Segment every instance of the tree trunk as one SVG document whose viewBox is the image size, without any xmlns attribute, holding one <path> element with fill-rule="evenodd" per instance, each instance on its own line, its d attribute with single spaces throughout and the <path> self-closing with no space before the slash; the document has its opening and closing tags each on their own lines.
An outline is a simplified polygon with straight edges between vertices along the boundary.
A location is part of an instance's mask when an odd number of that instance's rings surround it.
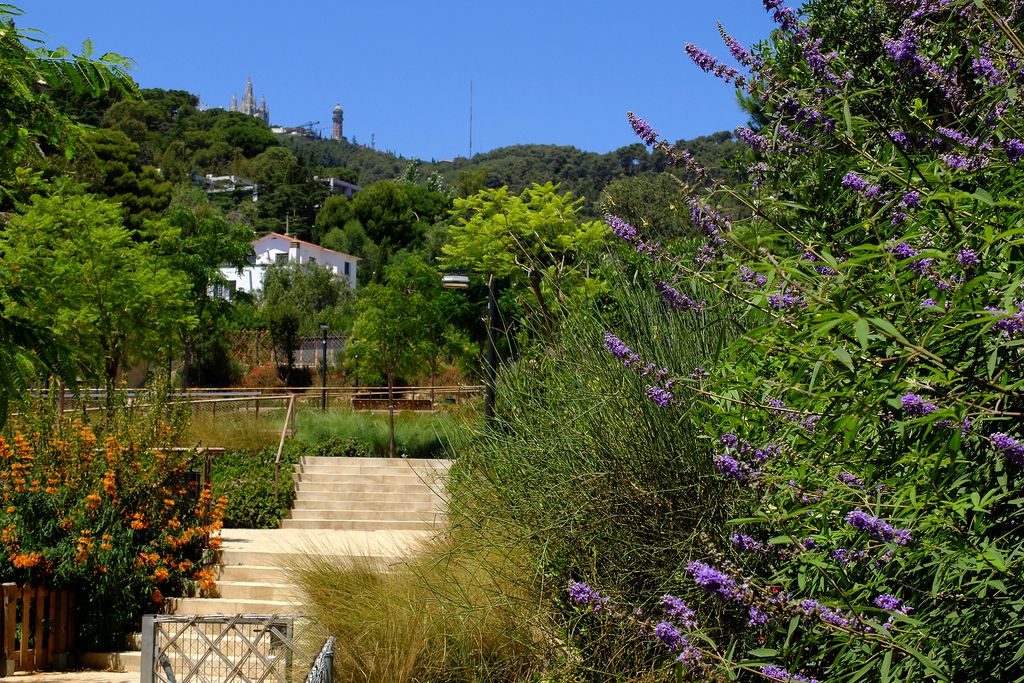
<svg viewBox="0 0 1024 683">
<path fill-rule="evenodd" d="M 534 268 L 529 274 L 529 278 L 531 289 L 538 303 L 542 313 L 546 340 L 550 343 L 553 335 L 552 314 L 544 298 L 541 288 L 541 273 Z"/>
</svg>

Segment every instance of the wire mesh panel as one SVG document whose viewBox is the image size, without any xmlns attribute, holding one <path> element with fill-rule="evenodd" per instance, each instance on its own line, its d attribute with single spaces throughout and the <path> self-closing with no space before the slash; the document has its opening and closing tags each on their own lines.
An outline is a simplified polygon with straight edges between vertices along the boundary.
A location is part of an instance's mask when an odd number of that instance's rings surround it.
<svg viewBox="0 0 1024 683">
<path fill-rule="evenodd" d="M 142 683 L 209 683 L 235 681 L 247 683 L 290 683 L 305 681 L 323 636 L 308 619 L 297 615 L 222 615 L 200 616 L 148 615 L 143 621 Z"/>
<path fill-rule="evenodd" d="M 335 637 L 331 635 L 325 642 L 311 668 L 305 680 L 305 683 L 332 683 L 333 677 L 333 660 Z"/>
</svg>

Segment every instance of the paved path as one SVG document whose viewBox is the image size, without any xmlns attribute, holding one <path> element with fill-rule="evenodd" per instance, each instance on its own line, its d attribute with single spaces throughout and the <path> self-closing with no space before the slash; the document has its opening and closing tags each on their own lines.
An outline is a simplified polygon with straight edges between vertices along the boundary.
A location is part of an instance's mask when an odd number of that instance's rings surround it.
<svg viewBox="0 0 1024 683">
<path fill-rule="evenodd" d="M 17 683 L 126 683 L 138 683 L 140 674 L 135 672 L 72 671 L 74 672 L 42 672 L 32 673 L 18 672 L 5 680 Z"/>
</svg>

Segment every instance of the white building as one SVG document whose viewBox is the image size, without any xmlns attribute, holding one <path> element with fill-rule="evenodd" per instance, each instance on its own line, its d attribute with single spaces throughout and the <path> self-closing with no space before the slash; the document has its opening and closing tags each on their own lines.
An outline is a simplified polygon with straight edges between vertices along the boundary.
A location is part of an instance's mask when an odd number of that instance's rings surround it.
<svg viewBox="0 0 1024 683">
<path fill-rule="evenodd" d="M 255 256 L 252 263 L 239 271 L 226 266 L 219 269 L 227 282 L 225 286 L 228 292 L 242 291 L 251 293 L 262 289 L 266 269 L 271 265 L 277 263 L 295 263 L 305 265 L 315 265 L 328 268 L 352 289 L 356 287 L 358 257 L 338 252 L 286 235 L 270 233 L 253 241 L 252 246 Z"/>
</svg>

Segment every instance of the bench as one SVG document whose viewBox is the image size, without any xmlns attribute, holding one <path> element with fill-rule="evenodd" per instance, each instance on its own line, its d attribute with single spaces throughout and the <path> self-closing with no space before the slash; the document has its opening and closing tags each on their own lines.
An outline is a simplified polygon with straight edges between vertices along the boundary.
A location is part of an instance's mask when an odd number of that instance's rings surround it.
<svg viewBox="0 0 1024 683">
<path fill-rule="evenodd" d="M 432 411 L 434 408 L 433 402 L 429 399 L 419 399 L 397 398 L 393 400 L 395 411 Z M 385 411 L 389 409 L 389 402 L 387 398 L 360 398 L 352 397 L 351 402 L 352 410 L 379 411 Z"/>
</svg>

